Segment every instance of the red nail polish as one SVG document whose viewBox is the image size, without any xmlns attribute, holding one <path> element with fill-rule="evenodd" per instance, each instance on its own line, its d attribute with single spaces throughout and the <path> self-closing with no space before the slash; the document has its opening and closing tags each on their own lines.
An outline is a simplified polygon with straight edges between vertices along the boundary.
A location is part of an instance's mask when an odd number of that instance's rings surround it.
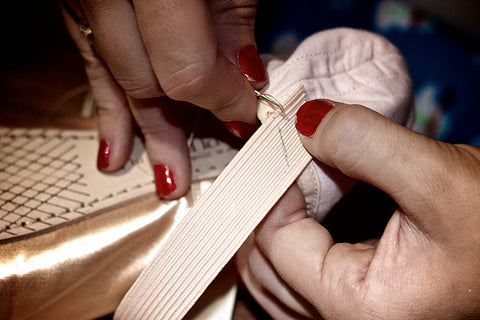
<svg viewBox="0 0 480 320">
<path fill-rule="evenodd" d="M 109 160 L 111 151 L 111 149 L 107 141 L 102 139 L 100 142 L 99 147 L 97 159 L 97 168 L 101 170 L 101 169 L 105 169 L 108 168 L 109 164 Z"/>
<path fill-rule="evenodd" d="M 159 197 L 163 197 L 168 195 L 176 189 L 176 185 L 174 179 L 172 171 L 167 167 L 163 165 L 154 165 L 154 172 L 156 187 L 156 192 Z"/>
<path fill-rule="evenodd" d="M 308 137 L 312 136 L 315 132 L 318 126 L 329 111 L 333 109 L 334 105 L 324 100 L 312 100 L 303 104 L 299 109 L 296 114 L 296 129 L 303 135 Z"/>
<path fill-rule="evenodd" d="M 241 48 L 237 56 L 237 61 L 242 73 L 248 80 L 248 81 L 256 83 L 260 82 L 264 82 L 268 80 L 265 69 L 263 63 L 258 54 L 256 48 L 252 45 Z"/>
<path fill-rule="evenodd" d="M 239 121 L 232 121 L 228 122 L 224 122 L 225 125 L 228 130 L 234 135 L 242 139 L 247 139 L 254 134 L 254 133 L 258 127 L 258 124 L 254 124 L 254 125 Z"/>
</svg>

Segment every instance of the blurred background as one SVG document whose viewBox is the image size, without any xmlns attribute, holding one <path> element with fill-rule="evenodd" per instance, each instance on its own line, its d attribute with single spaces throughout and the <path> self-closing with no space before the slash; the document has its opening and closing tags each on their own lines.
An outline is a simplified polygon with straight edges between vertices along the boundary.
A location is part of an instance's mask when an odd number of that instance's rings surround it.
<svg viewBox="0 0 480 320">
<path fill-rule="evenodd" d="M 58 4 L 55 0 L 40 1 L 26 0 L 4 2 L 4 7 L 1 12 L 0 25 L 2 32 L 2 41 L 0 61 L 0 124 L 7 125 L 31 125 L 33 120 L 34 124 L 41 126 L 50 124 L 56 118 L 78 116 L 80 104 L 84 97 L 81 93 L 88 91 L 87 82 L 81 59 L 68 35 L 62 19 Z"/>
<path fill-rule="evenodd" d="M 466 143 L 480 146 L 480 18 L 480 1 L 474 0 L 299 0 L 292 1 L 259 0 L 256 33 L 259 52 L 287 55 L 305 38 L 318 31 L 336 27 L 351 27 L 365 29 L 382 34 L 397 46 L 406 58 L 415 88 L 416 119 L 414 130 L 431 137 L 451 143 Z M 2 38 L 0 65 L 0 125 L 15 126 L 52 126 L 93 127 L 94 121 L 78 121 L 82 117 L 90 117 L 85 111 L 85 99 L 89 97 L 89 89 L 81 59 L 73 43 L 66 32 L 57 2 L 53 0 L 16 0 L 3 3 L 0 22 Z M 325 222 L 337 241 L 352 241 L 380 234 L 395 204 L 380 192 L 366 185 L 362 185 L 346 197 L 348 201 L 359 203 L 365 212 L 383 212 L 366 221 L 366 216 L 355 217 L 338 214 L 329 216 Z M 267 318 L 244 290 L 239 290 L 239 303 L 248 306 L 250 316 L 239 316 L 238 319 L 249 319 L 252 313 L 257 320 Z M 366 194 L 383 197 L 384 201 L 370 201 Z M 344 204 L 340 203 L 334 210 L 345 212 Z M 336 232 L 333 225 L 343 225 L 343 230 Z M 365 228 L 358 228 L 360 220 L 365 224 Z"/>
</svg>

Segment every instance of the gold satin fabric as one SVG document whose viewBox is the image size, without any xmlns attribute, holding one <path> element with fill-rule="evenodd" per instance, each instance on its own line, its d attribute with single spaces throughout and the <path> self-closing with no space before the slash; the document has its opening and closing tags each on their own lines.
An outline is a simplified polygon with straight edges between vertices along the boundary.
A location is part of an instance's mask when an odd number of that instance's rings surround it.
<svg viewBox="0 0 480 320">
<path fill-rule="evenodd" d="M 111 210 L 96 213 L 76 221 L 26 236 L 0 241 L 0 319 L 93 319 L 113 312 L 126 292 L 152 257 L 152 255 L 172 229 L 175 219 L 189 211 L 195 200 L 212 182 L 212 180 L 194 183 L 190 192 L 181 199 L 173 201 L 162 201 L 154 196 Z"/>
</svg>

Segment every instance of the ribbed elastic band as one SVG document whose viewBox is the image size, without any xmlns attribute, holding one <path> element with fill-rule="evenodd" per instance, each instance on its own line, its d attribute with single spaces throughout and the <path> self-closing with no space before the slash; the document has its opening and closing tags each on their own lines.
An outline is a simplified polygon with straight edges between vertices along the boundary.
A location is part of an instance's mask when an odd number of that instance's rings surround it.
<svg viewBox="0 0 480 320">
<path fill-rule="evenodd" d="M 189 213 L 180 223 L 153 260 L 136 281 L 122 301 L 115 314 L 115 319 L 181 319 L 187 312 L 260 222 L 301 173 L 311 159 L 310 154 L 303 148 L 294 125 L 296 112 L 305 99 L 303 89 L 299 87 L 283 104 L 286 110 L 285 116 L 271 116 L 254 134 Z"/>
</svg>

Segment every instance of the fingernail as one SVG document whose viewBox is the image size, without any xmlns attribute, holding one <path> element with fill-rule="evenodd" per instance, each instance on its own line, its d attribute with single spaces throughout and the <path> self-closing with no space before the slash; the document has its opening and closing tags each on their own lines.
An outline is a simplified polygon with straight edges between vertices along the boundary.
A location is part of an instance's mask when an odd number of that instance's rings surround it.
<svg viewBox="0 0 480 320">
<path fill-rule="evenodd" d="M 237 59 L 239 65 L 242 73 L 250 82 L 264 82 L 268 80 L 265 69 L 263 63 L 258 54 L 256 49 L 254 45 L 250 45 L 244 47 L 238 52 Z"/>
<path fill-rule="evenodd" d="M 102 139 L 100 142 L 99 147 L 97 159 L 97 168 L 101 170 L 104 169 L 108 168 L 109 164 L 109 160 L 111 151 L 111 148 L 107 141 Z"/>
<path fill-rule="evenodd" d="M 225 125 L 228 130 L 234 135 L 242 139 L 247 139 L 254 134 L 257 128 L 258 128 L 258 124 L 254 124 L 254 125 L 239 121 L 232 121 L 228 122 L 224 122 Z"/>
<path fill-rule="evenodd" d="M 154 172 L 156 188 L 157 195 L 160 197 L 164 197 L 170 194 L 176 189 L 176 185 L 174 180 L 173 173 L 167 166 L 161 165 L 154 165 Z"/>
<path fill-rule="evenodd" d="M 299 109 L 296 114 L 296 129 L 303 135 L 308 137 L 312 136 L 315 132 L 317 128 L 328 112 L 333 109 L 334 105 L 324 100 L 312 100 L 303 104 Z"/>
</svg>

